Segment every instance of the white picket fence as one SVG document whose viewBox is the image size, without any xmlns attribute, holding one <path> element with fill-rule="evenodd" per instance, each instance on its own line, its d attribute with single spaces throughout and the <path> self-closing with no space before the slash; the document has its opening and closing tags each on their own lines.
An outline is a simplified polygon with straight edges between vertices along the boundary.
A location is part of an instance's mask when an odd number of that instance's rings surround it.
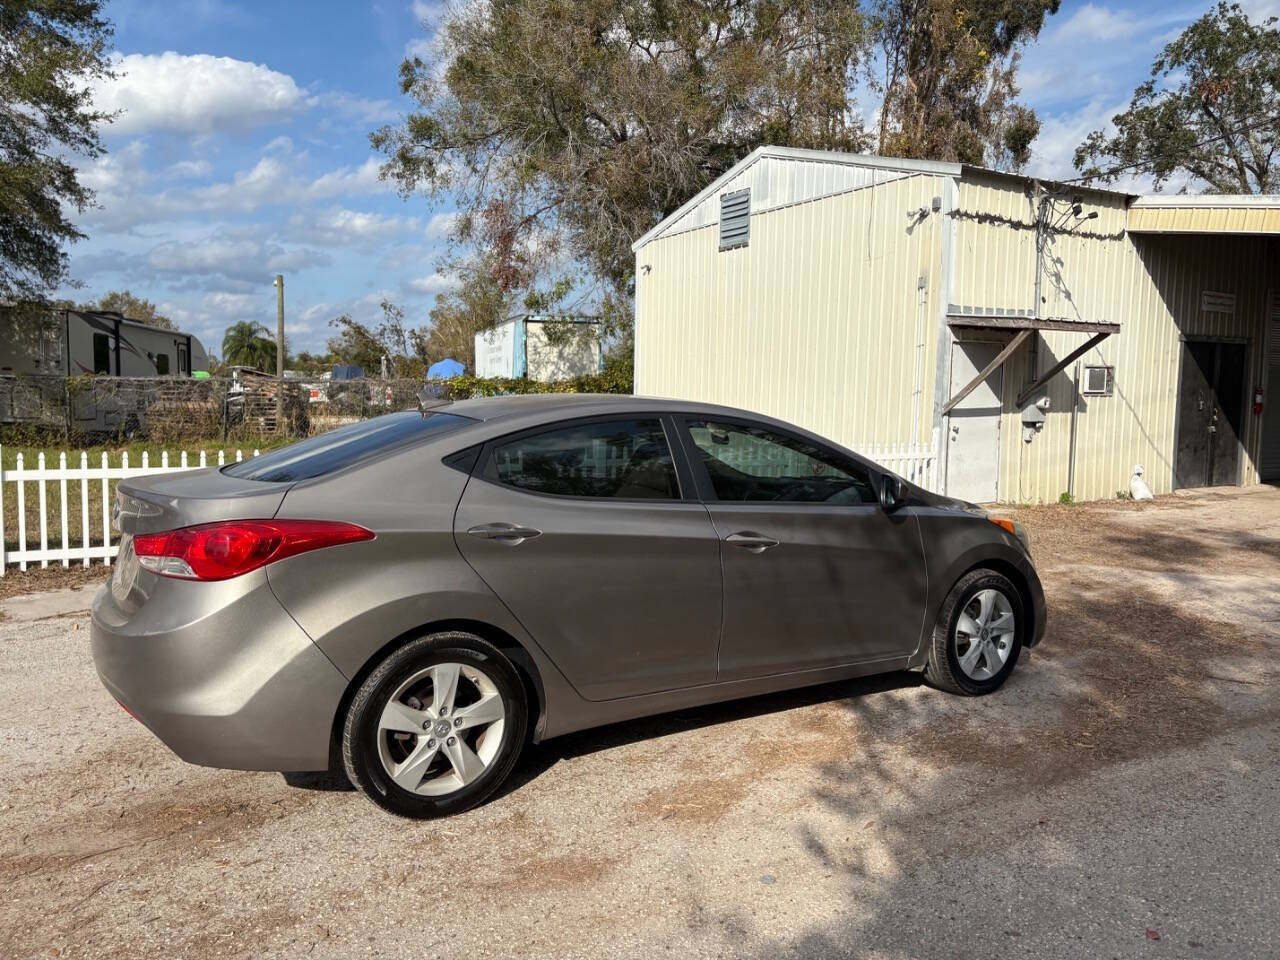
<svg viewBox="0 0 1280 960">
<path fill-rule="evenodd" d="M 191 455 L 184 450 L 172 459 L 166 450 L 155 465 L 144 451 L 139 464 L 131 465 L 127 452 L 122 452 L 114 466 L 104 451 L 98 464 L 91 466 L 87 452 L 78 453 L 78 466 L 70 466 L 67 452 L 58 453 L 56 466 L 50 466 L 43 451 L 37 454 L 35 467 L 27 466 L 21 452 L 16 455 L 16 468 L 5 470 L 0 446 L 0 577 L 11 563 L 25 570 L 34 562 L 45 568 L 52 561 L 68 568 L 73 560 L 87 567 L 94 558 L 109 564 L 118 551 L 118 545 L 112 543 L 111 508 L 113 498 L 112 481 L 152 474 L 227 464 L 228 451 L 219 450 L 212 456 L 203 450 Z M 16 503 L 16 550 L 6 550 L 9 532 L 4 506 Z M 77 518 L 68 513 L 68 489 L 79 487 L 79 537 L 73 531 Z M 38 507 L 38 531 L 29 530 L 27 520 L 27 497 L 34 494 Z M 59 506 L 54 517 L 49 514 L 49 486 L 56 485 Z M 235 462 L 243 460 L 244 451 L 229 452 Z M 91 512 L 90 501 L 100 491 L 100 498 Z M 39 547 L 30 545 L 38 534 Z M 72 453 L 70 462 L 75 463 L 76 455 Z M 254 449 L 250 456 L 257 456 L 259 451 Z"/>
<path fill-rule="evenodd" d="M 854 450 L 878 464 L 887 468 L 912 483 L 929 491 L 940 492 L 938 456 L 938 442 L 939 432 L 934 430 L 933 443 L 929 445 L 910 443 L 890 444 L 871 447 L 853 446 Z"/>
<path fill-rule="evenodd" d="M 229 453 L 237 463 L 244 458 L 244 451 L 218 451 L 213 456 L 202 450 L 192 455 L 183 450 L 174 457 L 163 451 L 157 466 L 144 451 L 139 464 L 131 465 L 126 451 L 111 465 L 107 452 L 102 453 L 98 464 L 90 465 L 88 454 L 80 451 L 75 467 L 76 454 L 58 453 L 56 466 L 49 466 L 45 453 L 38 453 L 34 468 L 25 464 L 21 452 L 16 457 L 16 469 L 5 469 L 0 446 L 0 577 L 11 563 L 25 570 L 34 562 L 45 568 L 52 562 L 67 567 L 74 561 L 86 566 L 95 558 L 109 564 L 118 551 L 111 525 L 112 481 L 152 474 L 225 464 Z M 855 448 L 865 456 L 925 489 L 937 490 L 938 465 L 936 437 L 934 445 L 896 444 Z M 7 550 L 8 522 L 3 507 L 16 503 L 16 550 Z M 73 530 L 77 519 L 68 512 L 68 489 L 79 487 L 78 534 Z M 38 530 L 31 530 L 27 521 L 27 496 L 35 496 L 38 507 Z M 56 485 L 58 510 L 49 510 L 49 485 Z M 91 511 L 91 493 L 101 495 Z M 31 545 L 38 536 L 39 547 Z M 249 455 L 258 456 L 256 448 Z"/>
</svg>

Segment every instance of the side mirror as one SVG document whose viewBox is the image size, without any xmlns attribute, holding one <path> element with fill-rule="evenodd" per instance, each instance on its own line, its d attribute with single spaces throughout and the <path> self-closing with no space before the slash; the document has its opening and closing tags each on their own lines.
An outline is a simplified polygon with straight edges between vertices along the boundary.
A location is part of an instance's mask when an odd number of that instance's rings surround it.
<svg viewBox="0 0 1280 960">
<path fill-rule="evenodd" d="M 887 474 L 882 477 L 880 492 L 880 499 L 881 505 L 886 512 L 892 512 L 905 504 L 907 497 L 907 491 L 905 483 L 901 478 Z"/>
</svg>

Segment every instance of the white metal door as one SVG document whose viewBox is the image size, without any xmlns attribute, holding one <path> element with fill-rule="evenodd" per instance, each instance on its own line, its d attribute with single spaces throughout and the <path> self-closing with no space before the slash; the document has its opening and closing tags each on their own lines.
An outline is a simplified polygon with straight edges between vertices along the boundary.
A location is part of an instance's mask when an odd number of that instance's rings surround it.
<svg viewBox="0 0 1280 960">
<path fill-rule="evenodd" d="M 947 495 L 972 502 L 992 502 L 998 499 L 999 441 L 1003 367 L 996 370 L 949 413 L 947 428 Z M 1005 344 L 989 342 L 958 342 L 953 344 L 949 395 L 954 396 L 996 357 Z"/>
<path fill-rule="evenodd" d="M 1271 292 L 1265 341 L 1264 378 L 1264 403 L 1259 468 L 1260 478 L 1264 481 L 1280 481 L 1280 294 Z M 1246 398 L 1246 402 L 1252 404 L 1252 396 Z"/>
</svg>

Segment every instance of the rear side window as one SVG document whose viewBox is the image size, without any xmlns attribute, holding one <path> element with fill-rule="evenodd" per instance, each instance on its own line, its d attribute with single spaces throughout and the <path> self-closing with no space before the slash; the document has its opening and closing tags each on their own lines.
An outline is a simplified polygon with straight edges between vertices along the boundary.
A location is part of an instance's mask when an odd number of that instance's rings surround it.
<svg viewBox="0 0 1280 960">
<path fill-rule="evenodd" d="M 314 478 L 373 459 L 431 436 L 444 434 L 475 422 L 469 418 L 445 413 L 420 414 L 413 411 L 386 415 L 339 428 L 249 460 L 225 467 L 223 472 L 229 476 L 267 482 L 292 482 Z"/>
<path fill-rule="evenodd" d="M 875 492 L 868 473 L 857 463 L 830 450 L 797 438 L 773 432 L 757 426 L 700 420 L 688 421 L 689 431 L 706 469 L 718 500 L 746 502 L 760 501 L 847 504 L 867 504 L 876 502 Z"/>
<path fill-rule="evenodd" d="M 575 423 L 495 444 L 481 475 L 492 482 L 542 494 L 590 498 L 679 500 L 679 491 L 670 450 L 661 423 L 656 417 Z"/>
</svg>

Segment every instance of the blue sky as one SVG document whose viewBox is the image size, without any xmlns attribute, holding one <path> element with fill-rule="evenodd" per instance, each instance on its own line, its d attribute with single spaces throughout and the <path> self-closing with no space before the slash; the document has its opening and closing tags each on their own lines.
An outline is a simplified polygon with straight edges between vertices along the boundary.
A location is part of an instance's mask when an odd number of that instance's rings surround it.
<svg viewBox="0 0 1280 960">
<path fill-rule="evenodd" d="M 447 282 L 436 270 L 450 223 L 449 206 L 433 208 L 421 196 L 405 201 L 377 178 L 378 160 L 368 145 L 368 131 L 403 114 L 410 106 L 397 92 L 397 66 L 408 50 L 425 49 L 440 3 L 387 0 L 383 3 L 117 0 L 109 3 L 122 77 L 100 92 L 100 103 L 126 111 L 106 133 L 108 156 L 85 167 L 84 180 L 98 192 L 98 207 L 78 219 L 89 238 L 72 247 L 72 274 L 83 286 L 62 293 L 83 300 L 123 287 L 151 300 L 216 353 L 227 325 L 246 318 L 274 325 L 273 274 L 286 274 L 286 327 L 293 349 L 321 349 L 332 331 L 328 321 L 345 312 L 373 321 L 383 297 L 403 305 L 410 323 L 424 323 L 435 295 Z M 1021 76 L 1025 99 L 1040 112 L 1043 126 L 1030 172 L 1048 176 L 1070 176 L 1074 145 L 1125 105 L 1134 86 L 1145 77 L 1159 48 L 1209 5 L 1147 2 L 1118 6 L 1065 2 L 1036 45 L 1025 51 Z M 1280 14 L 1280 0 L 1245 4 L 1255 16 Z"/>
</svg>

